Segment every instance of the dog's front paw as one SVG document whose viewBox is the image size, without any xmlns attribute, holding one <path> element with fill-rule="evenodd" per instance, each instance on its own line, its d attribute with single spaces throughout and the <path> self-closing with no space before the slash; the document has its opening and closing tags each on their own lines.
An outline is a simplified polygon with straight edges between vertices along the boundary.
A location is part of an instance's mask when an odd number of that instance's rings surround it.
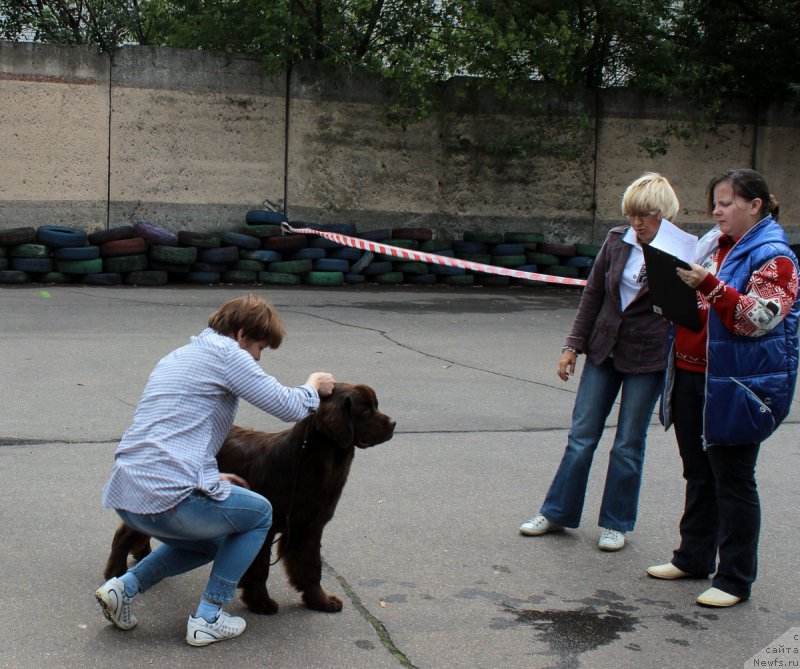
<svg viewBox="0 0 800 669">
<path fill-rule="evenodd" d="M 249 610 L 257 614 L 264 615 L 272 615 L 278 612 L 279 608 L 278 603 L 267 595 L 257 596 L 244 591 L 241 596 L 242 601 L 244 602 Z"/>
<path fill-rule="evenodd" d="M 321 597 L 311 598 L 307 596 L 303 597 L 306 607 L 315 610 L 325 612 L 338 612 L 342 610 L 343 604 L 340 598 L 334 595 L 330 595 L 323 592 Z"/>
</svg>

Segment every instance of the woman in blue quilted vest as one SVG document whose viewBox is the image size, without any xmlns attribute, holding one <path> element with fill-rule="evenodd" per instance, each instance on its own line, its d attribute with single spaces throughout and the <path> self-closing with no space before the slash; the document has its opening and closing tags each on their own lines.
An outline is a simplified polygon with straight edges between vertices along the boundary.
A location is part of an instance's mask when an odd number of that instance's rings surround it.
<svg viewBox="0 0 800 669">
<path fill-rule="evenodd" d="M 676 325 L 668 360 L 661 403 L 661 419 L 666 428 L 674 424 L 686 485 L 685 509 L 679 527 L 681 542 L 671 561 L 647 569 L 649 576 L 666 580 L 713 575 L 712 586 L 696 598 L 699 605 L 726 608 L 748 599 L 756 576 L 761 507 L 754 472 L 761 442 L 771 435 L 788 414 L 795 386 L 798 357 L 798 262 L 778 221 L 778 206 L 763 177 L 753 170 L 737 169 L 715 176 L 708 186 L 708 211 L 718 225 L 698 242 L 698 264 L 677 271 L 684 283 L 697 290 L 699 312 L 704 326 L 699 333 Z"/>
</svg>

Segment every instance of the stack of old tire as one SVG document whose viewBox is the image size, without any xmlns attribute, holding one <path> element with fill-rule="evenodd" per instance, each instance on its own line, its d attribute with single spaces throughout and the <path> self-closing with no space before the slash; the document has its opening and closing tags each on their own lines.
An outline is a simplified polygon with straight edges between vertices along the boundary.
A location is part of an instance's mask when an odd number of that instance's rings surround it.
<svg viewBox="0 0 800 669">
<path fill-rule="evenodd" d="M 401 258 L 391 253 L 374 253 L 342 245 L 316 234 L 284 234 L 280 225 L 288 220 L 283 214 L 266 210 L 247 211 L 243 227 L 219 232 L 170 231 L 146 221 L 93 232 L 62 226 L 31 227 L 0 230 L 0 283 L 60 283 L 77 282 L 96 285 L 135 285 L 156 286 L 177 282 L 200 284 L 254 284 L 330 286 L 359 283 L 428 285 L 432 284 L 498 286 L 540 284 L 523 279 Z M 438 240 L 429 228 L 405 227 L 358 232 L 353 224 L 319 224 L 295 221 L 291 227 L 343 234 L 399 247 L 494 266 L 565 277 L 586 278 L 599 248 L 592 245 L 547 243 L 540 233 L 467 230 L 462 239 Z"/>
</svg>

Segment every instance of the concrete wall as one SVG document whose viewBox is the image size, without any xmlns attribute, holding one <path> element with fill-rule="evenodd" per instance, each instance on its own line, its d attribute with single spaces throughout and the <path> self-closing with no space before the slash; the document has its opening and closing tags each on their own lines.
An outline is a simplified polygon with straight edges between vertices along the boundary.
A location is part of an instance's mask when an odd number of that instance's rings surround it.
<svg viewBox="0 0 800 669">
<path fill-rule="evenodd" d="M 90 49 L 0 42 L 0 228 L 58 223 L 93 229 L 147 219 L 174 230 L 229 229 L 243 224 L 245 212 L 269 200 L 284 206 L 291 220 L 356 223 L 361 229 L 398 226 L 426 226 L 449 238 L 471 228 L 544 231 L 551 240 L 601 242 L 608 228 L 620 222 L 619 201 L 626 184 L 646 170 L 660 170 L 672 180 L 683 206 L 678 222 L 696 232 L 707 228 L 704 187 L 714 172 L 731 167 L 754 167 L 763 172 L 782 205 L 780 214 L 792 241 L 800 241 L 799 168 L 794 158 L 800 145 L 800 124 L 788 111 L 778 108 L 755 111 L 731 104 L 727 123 L 686 143 L 673 142 L 667 155 L 651 160 L 637 147 L 642 138 L 659 133 L 675 117 L 672 106 L 613 89 L 570 108 L 557 104 L 535 117 L 485 100 L 462 79 L 442 87 L 444 110 L 423 122 L 403 128 L 384 123 L 381 92 L 375 81 L 358 74 L 307 66 L 276 76 L 266 75 L 258 59 L 146 47 L 123 48 L 111 59 Z M 536 130 L 577 113 L 586 113 L 591 122 L 570 139 L 577 157 L 571 161 L 542 151 L 519 159 L 502 155 L 494 146 L 508 134 Z"/>
</svg>

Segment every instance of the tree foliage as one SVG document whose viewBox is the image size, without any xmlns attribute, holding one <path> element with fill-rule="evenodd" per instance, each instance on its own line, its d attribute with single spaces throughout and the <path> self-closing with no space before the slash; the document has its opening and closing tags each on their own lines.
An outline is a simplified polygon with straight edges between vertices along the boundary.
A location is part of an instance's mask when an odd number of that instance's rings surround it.
<svg viewBox="0 0 800 669">
<path fill-rule="evenodd" d="M 709 123 L 716 119 L 732 95 L 764 103 L 797 100 L 800 83 L 800 0 L 734 0 L 724 3 L 709 0 L 385 0 L 0 0 L 0 39 L 93 45 L 110 52 L 124 44 L 160 45 L 259 54 L 274 71 L 305 60 L 372 71 L 383 77 L 391 96 L 390 116 L 404 123 L 423 117 L 431 111 L 436 100 L 431 87 L 456 75 L 471 76 L 501 99 L 535 102 L 529 82 L 566 100 L 609 86 L 625 86 L 669 100 L 688 101 L 704 110 Z"/>
</svg>

